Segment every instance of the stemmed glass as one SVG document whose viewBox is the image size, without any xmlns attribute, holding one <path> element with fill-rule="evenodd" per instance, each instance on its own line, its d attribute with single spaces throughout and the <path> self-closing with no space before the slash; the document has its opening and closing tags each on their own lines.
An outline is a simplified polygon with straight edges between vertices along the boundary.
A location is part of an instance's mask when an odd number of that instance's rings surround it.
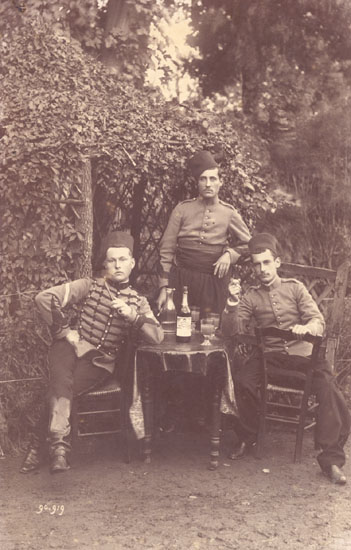
<svg viewBox="0 0 351 550">
<path fill-rule="evenodd" d="M 201 345 L 204 346 L 210 346 L 211 344 L 210 339 L 214 332 L 214 325 L 211 319 L 207 318 L 205 318 L 200 320 L 200 329 L 201 333 L 204 337 L 204 340 Z"/>
<path fill-rule="evenodd" d="M 208 316 L 208 317 L 212 322 L 214 326 L 214 331 L 213 338 L 215 338 L 215 334 L 216 332 L 219 327 L 220 321 L 220 314 L 216 313 L 210 313 Z"/>
<path fill-rule="evenodd" d="M 197 329 L 198 331 L 198 324 L 200 317 L 200 308 L 196 306 L 192 306 L 191 309 L 192 328 L 192 332 L 196 332 Z"/>
</svg>

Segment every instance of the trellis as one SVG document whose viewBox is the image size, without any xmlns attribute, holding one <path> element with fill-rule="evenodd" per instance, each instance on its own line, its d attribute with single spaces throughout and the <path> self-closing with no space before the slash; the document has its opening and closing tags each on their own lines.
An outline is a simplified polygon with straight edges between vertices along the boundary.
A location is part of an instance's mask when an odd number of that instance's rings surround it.
<svg viewBox="0 0 351 550">
<path fill-rule="evenodd" d="M 138 180 L 128 180 L 122 181 L 113 165 L 104 160 L 95 167 L 96 190 L 94 198 L 95 258 L 102 237 L 110 230 L 129 230 L 134 238 L 134 254 L 136 261 L 136 266 L 132 275 L 132 280 L 146 295 L 151 295 L 157 287 L 157 279 L 159 259 L 159 243 L 168 222 L 171 211 L 179 201 L 189 196 L 189 185 L 184 179 L 184 174 L 179 174 L 180 185 L 170 190 L 168 186 L 160 186 L 155 184 L 142 174 Z M 104 182 L 107 177 L 109 182 L 108 188 Z"/>
<path fill-rule="evenodd" d="M 134 238 L 134 254 L 136 261 L 136 266 L 132 275 L 132 282 L 150 297 L 154 293 L 157 287 L 157 279 L 159 263 L 159 244 L 169 219 L 172 210 L 179 201 L 196 195 L 196 184 L 186 177 L 186 173 L 183 169 L 179 169 L 179 174 L 172 174 L 173 178 L 180 183 L 176 186 L 162 185 L 149 180 L 144 173 L 140 175 L 139 179 L 123 180 L 120 174 L 120 170 L 107 159 L 99 159 L 94 170 L 94 176 L 96 187 L 94 198 L 94 224 L 95 258 L 102 237 L 110 230 L 129 230 Z M 238 191 L 236 187 L 224 185 L 221 191 L 221 195 L 225 201 L 237 207 L 238 199 Z M 250 214 L 254 201 L 242 206 L 246 210 L 240 213 L 245 217 L 246 212 Z"/>
</svg>

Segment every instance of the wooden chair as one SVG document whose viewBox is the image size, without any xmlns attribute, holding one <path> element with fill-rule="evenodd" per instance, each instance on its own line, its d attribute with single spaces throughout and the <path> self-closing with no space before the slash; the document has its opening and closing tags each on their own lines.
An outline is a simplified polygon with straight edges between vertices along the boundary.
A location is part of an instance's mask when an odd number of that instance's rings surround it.
<svg viewBox="0 0 351 550">
<path fill-rule="evenodd" d="M 314 400 L 308 405 L 310 394 L 310 376 L 317 353 L 328 360 L 334 370 L 336 355 L 343 318 L 345 296 L 347 287 L 349 268 L 349 263 L 345 262 L 337 270 L 287 263 L 283 263 L 280 269 L 280 275 L 296 278 L 303 282 L 320 308 L 326 320 L 326 331 L 322 342 L 311 338 L 310 342 L 314 344 L 311 366 L 305 379 L 301 379 L 301 373 L 297 376 L 303 383 L 303 389 L 299 390 L 270 383 L 269 372 L 264 356 L 264 336 L 268 336 L 268 329 L 255 329 L 257 341 L 262 354 L 263 379 L 261 390 L 262 394 L 260 424 L 256 454 L 261 457 L 266 428 L 266 420 L 270 420 L 297 426 L 297 432 L 294 456 L 294 463 L 301 460 L 303 436 L 305 430 L 314 426 L 315 422 L 312 414 L 317 405 Z M 288 340 L 296 339 L 289 334 L 284 334 L 283 339 Z M 274 329 L 277 335 L 278 329 Z"/>
<path fill-rule="evenodd" d="M 336 354 L 343 320 L 345 299 L 347 287 L 350 264 L 346 261 L 340 265 L 337 270 L 311 266 L 289 263 L 282 263 L 278 273 L 283 277 L 290 277 L 295 278 L 303 282 L 311 294 L 325 318 L 326 322 L 326 331 L 322 345 L 324 357 L 328 360 L 334 370 L 335 367 Z"/>
<path fill-rule="evenodd" d="M 291 331 L 283 330 L 273 327 L 255 328 L 257 341 L 260 351 L 262 370 L 260 417 L 256 451 L 256 456 L 260 457 L 265 436 L 267 420 L 289 424 L 297 426 L 294 458 L 294 462 L 299 462 L 301 458 L 302 446 L 304 431 L 315 424 L 313 414 L 317 406 L 316 401 L 309 402 L 311 391 L 313 374 L 323 337 L 312 336 L 308 334 L 304 335 L 302 340 L 313 344 L 311 359 L 305 372 L 291 369 L 287 370 L 275 365 L 271 366 L 268 362 L 265 351 L 265 337 L 273 337 L 288 341 L 297 340 Z M 286 402 L 276 397 L 286 393 L 289 398 Z M 279 385 L 272 380 L 279 380 Z"/>
<path fill-rule="evenodd" d="M 133 369 L 134 349 L 132 345 L 128 345 L 123 356 L 123 360 L 119 362 L 114 374 L 101 385 L 79 396 L 74 400 L 71 414 L 72 434 L 75 440 L 88 437 L 112 434 L 120 434 L 122 440 L 125 462 L 130 463 L 129 432 L 130 430 L 129 409 L 132 397 Z"/>
</svg>

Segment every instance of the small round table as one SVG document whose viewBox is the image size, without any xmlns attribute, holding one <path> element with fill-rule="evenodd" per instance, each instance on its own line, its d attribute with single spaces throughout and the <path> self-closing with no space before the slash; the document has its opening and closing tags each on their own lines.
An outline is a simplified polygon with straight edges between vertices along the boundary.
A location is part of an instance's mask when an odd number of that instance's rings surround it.
<svg viewBox="0 0 351 550">
<path fill-rule="evenodd" d="M 171 371 L 197 374 L 203 376 L 211 375 L 212 387 L 210 452 L 209 469 L 213 470 L 218 467 L 221 418 L 220 406 L 222 393 L 230 374 L 229 361 L 224 342 L 219 336 L 213 339 L 210 346 L 202 346 L 203 336 L 196 332 L 189 343 L 178 343 L 173 335 L 168 337 L 160 344 L 142 344 L 138 346 L 136 353 L 136 364 L 141 393 L 144 415 L 145 435 L 143 449 L 144 461 L 148 463 L 151 461 L 151 448 L 153 428 L 153 393 L 150 388 L 155 370 L 155 365 L 161 365 L 162 373 Z M 154 360 L 155 355 L 159 358 L 158 362 Z"/>
</svg>

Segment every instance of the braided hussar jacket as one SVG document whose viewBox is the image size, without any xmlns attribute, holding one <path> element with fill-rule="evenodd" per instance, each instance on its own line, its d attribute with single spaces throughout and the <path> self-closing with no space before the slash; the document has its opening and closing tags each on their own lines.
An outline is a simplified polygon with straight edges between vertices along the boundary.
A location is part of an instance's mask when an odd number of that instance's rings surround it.
<svg viewBox="0 0 351 550">
<path fill-rule="evenodd" d="M 71 329 L 63 313 L 63 309 L 68 305 L 77 304 L 81 305 L 79 314 L 78 331 L 80 340 L 74 345 L 77 356 L 79 357 L 92 350 L 96 350 L 100 352 L 93 360 L 94 364 L 113 372 L 116 356 L 121 347 L 130 336 L 135 339 L 140 337 L 151 343 L 160 343 L 163 339 L 163 331 L 153 314 L 146 298 L 142 296 L 127 283 L 116 286 L 108 283 L 105 279 L 98 279 L 84 278 L 53 287 L 41 292 L 36 296 L 35 301 L 41 315 L 50 327 L 55 339 L 64 338 Z M 119 316 L 116 310 L 111 307 L 112 299 L 119 297 L 135 310 L 137 317 L 133 324 L 127 322 Z"/>
</svg>

